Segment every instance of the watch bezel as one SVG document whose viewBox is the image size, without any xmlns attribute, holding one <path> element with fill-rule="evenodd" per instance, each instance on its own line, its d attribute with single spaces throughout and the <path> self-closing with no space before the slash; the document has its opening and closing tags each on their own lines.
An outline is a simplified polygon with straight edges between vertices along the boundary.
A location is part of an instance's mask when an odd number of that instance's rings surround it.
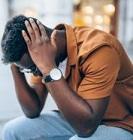
<svg viewBox="0 0 133 140">
<path fill-rule="evenodd" d="M 62 75 L 62 74 L 61 70 L 57 68 L 53 68 L 50 72 L 50 74 L 49 74 L 52 80 L 56 81 L 57 80 L 61 79 Z"/>
<path fill-rule="evenodd" d="M 46 83 L 54 81 L 60 80 L 62 76 L 62 73 L 60 69 L 58 68 L 54 68 L 48 73 L 50 74 L 44 75 L 43 74 L 42 83 Z M 58 76 L 56 77 L 55 78 L 56 72 L 58 72 Z"/>
</svg>

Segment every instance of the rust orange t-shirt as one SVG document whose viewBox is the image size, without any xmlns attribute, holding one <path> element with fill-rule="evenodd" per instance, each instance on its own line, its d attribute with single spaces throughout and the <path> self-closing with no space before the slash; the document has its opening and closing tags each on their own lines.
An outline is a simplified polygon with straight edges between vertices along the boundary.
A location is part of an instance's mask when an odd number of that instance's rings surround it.
<svg viewBox="0 0 133 140">
<path fill-rule="evenodd" d="M 89 27 L 72 27 L 68 25 L 64 24 L 60 24 L 54 29 L 62 30 L 66 29 L 67 47 L 67 53 L 68 55 L 65 76 L 65 78 L 69 85 L 81 98 L 93 100 L 94 99 L 100 99 L 105 97 L 110 96 L 109 104 L 101 123 L 112 126 L 120 127 L 128 130 L 133 132 L 133 66 L 122 46 L 116 38 L 111 35 L 99 30 Z M 32 77 L 32 84 L 36 84 L 42 80 L 38 77 Z"/>
</svg>

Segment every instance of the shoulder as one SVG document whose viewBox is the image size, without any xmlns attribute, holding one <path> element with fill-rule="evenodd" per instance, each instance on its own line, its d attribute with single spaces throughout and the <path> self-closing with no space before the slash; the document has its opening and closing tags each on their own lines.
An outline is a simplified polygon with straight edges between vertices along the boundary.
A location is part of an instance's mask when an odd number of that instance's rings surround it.
<svg viewBox="0 0 133 140">
<path fill-rule="evenodd" d="M 106 46 L 103 46 L 97 49 L 87 56 L 86 57 L 82 57 L 79 62 L 80 68 L 80 70 L 84 73 L 92 72 L 93 70 L 93 72 L 96 71 L 94 72 L 101 70 L 108 73 L 108 72 L 112 72 L 117 70 L 118 71 L 120 67 L 120 59 L 118 54 L 115 49 L 109 46 L 105 45 Z"/>
</svg>

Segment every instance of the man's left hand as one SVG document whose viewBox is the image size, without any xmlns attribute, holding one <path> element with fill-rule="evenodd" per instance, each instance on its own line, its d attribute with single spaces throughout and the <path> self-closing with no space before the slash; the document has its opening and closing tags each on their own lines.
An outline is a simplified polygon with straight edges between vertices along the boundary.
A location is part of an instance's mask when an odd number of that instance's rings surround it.
<svg viewBox="0 0 133 140">
<path fill-rule="evenodd" d="M 25 21 L 26 29 L 27 27 L 28 35 L 23 29 L 22 34 L 23 36 L 28 48 L 29 53 L 33 61 L 42 73 L 43 74 L 47 74 L 52 68 L 56 66 L 55 61 L 56 53 L 57 49 L 55 44 L 54 46 L 51 42 L 51 39 L 49 38 L 43 25 L 38 21 L 37 20 L 37 24 L 31 17 L 30 20 Z"/>
</svg>

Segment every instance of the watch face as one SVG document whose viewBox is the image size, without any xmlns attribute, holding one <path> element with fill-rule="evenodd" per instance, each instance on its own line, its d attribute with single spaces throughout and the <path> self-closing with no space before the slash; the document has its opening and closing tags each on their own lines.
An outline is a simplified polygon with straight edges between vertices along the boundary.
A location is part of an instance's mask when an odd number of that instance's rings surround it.
<svg viewBox="0 0 133 140">
<path fill-rule="evenodd" d="M 50 75 L 53 80 L 57 80 L 61 79 L 62 74 L 60 70 L 56 68 L 55 68 L 51 70 Z"/>
</svg>

